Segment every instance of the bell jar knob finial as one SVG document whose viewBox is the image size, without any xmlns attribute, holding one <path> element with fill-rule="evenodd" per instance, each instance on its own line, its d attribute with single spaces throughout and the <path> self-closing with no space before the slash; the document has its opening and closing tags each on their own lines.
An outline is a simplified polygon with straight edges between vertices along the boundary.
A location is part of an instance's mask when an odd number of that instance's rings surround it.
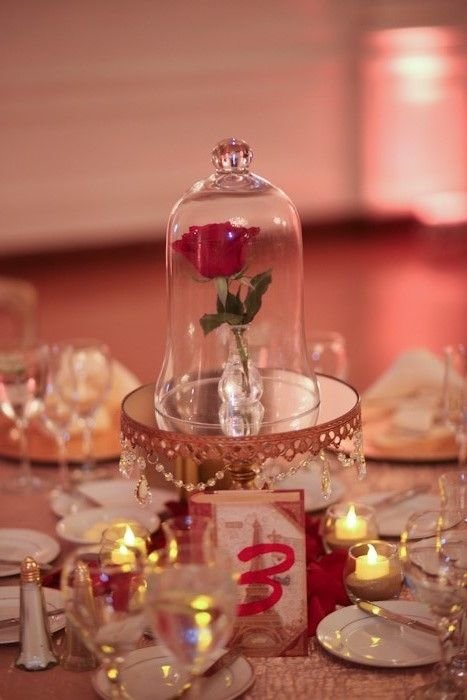
<svg viewBox="0 0 467 700">
<path fill-rule="evenodd" d="M 247 172 L 253 157 L 253 153 L 250 147 L 245 141 L 234 138 L 229 138 L 219 142 L 212 152 L 212 162 L 217 172 L 224 173 L 242 173 Z"/>
</svg>

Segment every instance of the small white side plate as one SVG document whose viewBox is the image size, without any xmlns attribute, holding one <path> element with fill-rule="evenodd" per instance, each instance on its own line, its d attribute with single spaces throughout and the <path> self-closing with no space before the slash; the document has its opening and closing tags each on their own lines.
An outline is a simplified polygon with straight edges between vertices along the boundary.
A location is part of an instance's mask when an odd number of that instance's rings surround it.
<svg viewBox="0 0 467 700">
<path fill-rule="evenodd" d="M 337 478 L 331 477 L 331 494 L 327 499 L 323 496 L 321 488 L 321 474 L 319 466 L 311 465 L 311 468 L 299 470 L 296 474 L 281 481 L 276 483 L 275 488 L 280 489 L 304 489 L 304 496 L 305 510 L 309 512 L 321 510 L 338 501 L 345 494 L 345 485 Z"/>
<path fill-rule="evenodd" d="M 2 586 L 0 589 L 0 621 L 19 616 L 20 605 L 19 600 L 19 586 Z M 49 588 L 43 588 L 47 611 L 55 610 L 63 607 L 63 600 L 60 591 Z M 19 639 L 19 625 L 0 629 L 0 644 L 14 643 L 18 643 Z M 65 616 L 63 613 L 55 616 L 49 616 L 50 631 L 53 633 L 61 629 L 65 626 Z"/>
<path fill-rule="evenodd" d="M 99 544 L 102 532 L 114 522 L 133 520 L 140 522 L 152 533 L 159 527 L 160 519 L 154 512 L 148 511 L 139 506 L 125 506 L 114 508 L 92 508 L 75 513 L 64 518 L 57 523 L 56 530 L 58 535 L 65 540 L 78 544 Z"/>
<path fill-rule="evenodd" d="M 378 509 L 377 503 L 394 492 L 387 491 L 383 492 L 376 492 L 359 497 L 355 500 L 359 502 L 374 506 L 376 511 L 376 518 L 380 537 L 395 537 L 399 538 L 405 527 L 408 519 L 411 514 L 417 511 L 440 509 L 440 502 L 439 497 L 428 493 L 418 495 L 410 499 L 391 506 L 385 506 Z"/>
<path fill-rule="evenodd" d="M 167 700 L 178 696 L 182 689 L 187 676 L 178 671 L 173 659 L 162 646 L 156 645 L 131 652 L 124 663 L 122 673 L 122 679 L 126 689 L 133 700 Z M 240 655 L 236 660 L 209 677 L 202 678 L 198 697 L 204 700 L 233 700 L 245 692 L 254 682 L 254 672 L 250 663 Z M 92 676 L 93 687 L 100 697 L 109 700 L 110 693 L 105 673 L 102 669 Z M 188 691 L 183 694 L 183 698 L 189 700 L 192 694 Z"/>
<path fill-rule="evenodd" d="M 60 546 L 58 542 L 48 535 L 39 531 L 29 529 L 11 528 L 0 528 L 0 559 L 20 561 L 27 556 L 33 557 L 38 563 L 43 564 L 48 563 L 57 557 L 60 551 Z M 19 565 L 0 564 L 0 577 L 4 577 L 18 574 L 20 569 Z"/>
<path fill-rule="evenodd" d="M 319 624 L 317 630 L 317 638 L 321 645 L 330 653 L 345 660 L 369 666 L 403 668 L 431 664 L 438 661 L 440 657 L 439 642 L 435 636 L 367 614 L 354 605 L 337 610 L 324 618 Z M 395 612 L 418 619 L 424 622 L 433 623 L 433 617 L 426 605 L 416 602 L 399 600 L 381 602 L 381 605 Z"/>
</svg>

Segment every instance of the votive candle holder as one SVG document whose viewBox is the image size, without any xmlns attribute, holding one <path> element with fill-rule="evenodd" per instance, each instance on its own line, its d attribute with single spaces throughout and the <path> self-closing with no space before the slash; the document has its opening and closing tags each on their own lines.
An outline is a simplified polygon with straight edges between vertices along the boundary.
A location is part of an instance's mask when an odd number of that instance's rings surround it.
<svg viewBox="0 0 467 700">
<path fill-rule="evenodd" d="M 367 505 L 349 502 L 331 505 L 326 511 L 322 528 L 322 533 L 324 548 L 328 553 L 337 549 L 347 549 L 357 543 L 378 538 L 378 530 L 374 508 Z"/>
<path fill-rule="evenodd" d="M 346 562 L 344 566 L 343 576 L 345 589 L 351 601 L 355 603 L 361 600 L 377 601 L 394 599 L 399 597 L 402 588 L 403 578 L 398 546 L 391 543 L 379 540 L 373 540 L 368 542 L 356 544 L 349 548 Z"/>
</svg>

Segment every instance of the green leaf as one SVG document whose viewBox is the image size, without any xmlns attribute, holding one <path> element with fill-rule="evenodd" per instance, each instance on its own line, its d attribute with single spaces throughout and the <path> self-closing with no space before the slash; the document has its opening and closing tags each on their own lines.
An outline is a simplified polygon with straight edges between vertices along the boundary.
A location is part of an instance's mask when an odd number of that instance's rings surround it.
<svg viewBox="0 0 467 700">
<path fill-rule="evenodd" d="M 233 294 L 229 292 L 227 295 L 225 306 L 225 311 L 230 314 L 243 315 L 244 311 L 244 306 L 242 302 L 238 296 Z"/>
<path fill-rule="evenodd" d="M 219 313 L 215 314 L 204 314 L 200 320 L 200 324 L 205 335 L 206 335 L 224 323 L 228 323 L 230 325 L 241 325 L 243 321 L 243 317 L 244 316 L 230 313 Z"/>
<path fill-rule="evenodd" d="M 244 323 L 250 323 L 254 318 L 260 309 L 262 302 L 262 297 L 267 290 L 272 280 L 272 275 L 271 270 L 269 270 L 256 276 L 251 279 L 251 284 L 253 288 L 249 291 L 245 299 L 244 305 L 246 310 L 246 313 L 244 317 Z"/>
</svg>

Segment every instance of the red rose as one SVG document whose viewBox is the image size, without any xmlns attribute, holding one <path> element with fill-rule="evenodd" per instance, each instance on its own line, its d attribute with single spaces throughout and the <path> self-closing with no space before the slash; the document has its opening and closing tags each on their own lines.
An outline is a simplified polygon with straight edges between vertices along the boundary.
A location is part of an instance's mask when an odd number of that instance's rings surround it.
<svg viewBox="0 0 467 700">
<path fill-rule="evenodd" d="M 233 225 L 228 222 L 216 224 L 209 224 L 202 226 L 190 226 L 188 232 L 172 244 L 174 250 L 184 255 L 202 276 L 210 279 L 218 277 L 229 277 L 241 271 L 245 265 L 246 259 L 246 246 L 249 240 L 258 234 L 260 229 L 256 227 L 247 228 Z"/>
</svg>

